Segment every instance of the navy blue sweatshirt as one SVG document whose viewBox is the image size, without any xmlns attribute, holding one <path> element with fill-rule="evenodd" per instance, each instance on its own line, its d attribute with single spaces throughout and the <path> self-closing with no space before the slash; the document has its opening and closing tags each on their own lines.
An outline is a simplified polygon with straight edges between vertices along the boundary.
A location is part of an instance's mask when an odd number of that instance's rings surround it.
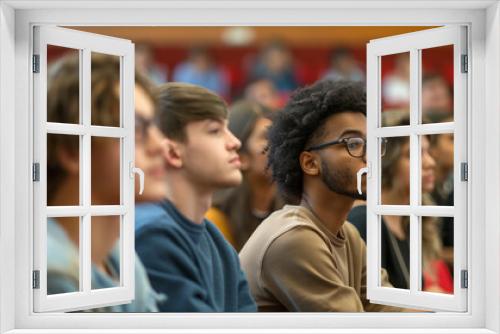
<svg viewBox="0 0 500 334">
<path fill-rule="evenodd" d="M 136 250 L 146 269 L 153 288 L 158 292 L 163 293 L 167 296 L 166 300 L 158 305 L 161 312 L 253 312 L 257 310 L 256 305 L 250 293 L 245 274 L 241 270 L 238 254 L 224 238 L 215 225 L 205 219 L 202 224 L 197 224 L 189 220 L 178 211 L 170 201 L 166 200 L 160 203 L 140 205 L 136 206 Z"/>
</svg>

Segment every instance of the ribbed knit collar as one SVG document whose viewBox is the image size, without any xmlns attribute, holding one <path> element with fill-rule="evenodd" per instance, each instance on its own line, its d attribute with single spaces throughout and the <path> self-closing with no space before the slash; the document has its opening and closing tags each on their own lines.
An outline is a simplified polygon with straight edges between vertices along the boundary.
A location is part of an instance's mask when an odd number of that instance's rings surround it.
<svg viewBox="0 0 500 334">
<path fill-rule="evenodd" d="M 203 234 L 206 229 L 206 224 L 207 220 L 204 218 L 201 224 L 196 223 L 190 220 L 181 213 L 170 200 L 166 199 L 161 203 L 165 210 L 171 217 L 183 230 L 187 232 L 190 237 L 193 241 L 193 242 L 198 243 L 201 235 Z"/>
</svg>

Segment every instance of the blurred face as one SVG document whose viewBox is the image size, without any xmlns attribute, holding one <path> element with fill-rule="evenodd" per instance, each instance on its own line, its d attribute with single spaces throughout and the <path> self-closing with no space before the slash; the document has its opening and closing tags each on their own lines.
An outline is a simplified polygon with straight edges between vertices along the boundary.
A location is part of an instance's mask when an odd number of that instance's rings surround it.
<svg viewBox="0 0 500 334">
<path fill-rule="evenodd" d="M 135 166 L 142 169 L 145 175 L 144 186 L 144 191 L 142 195 L 138 195 L 139 188 L 138 177 L 136 177 L 136 202 L 153 201 L 158 201 L 164 198 L 166 194 L 166 171 L 163 158 L 162 140 L 163 136 L 153 121 L 154 117 L 154 103 L 141 86 L 136 85 L 135 92 L 136 125 L 135 134 Z"/>
<path fill-rule="evenodd" d="M 278 48 L 274 48 L 271 50 L 269 50 L 266 56 L 266 63 L 268 70 L 272 73 L 280 73 L 287 69 L 289 65 L 289 57 L 288 53 L 284 50 Z"/>
<path fill-rule="evenodd" d="M 208 119 L 189 123 L 185 129 L 187 137 L 186 143 L 179 143 L 182 160 L 182 166 L 188 179 L 197 186 L 212 191 L 222 188 L 235 186 L 241 183 L 242 177 L 240 169 L 241 165 L 240 159 L 237 152 L 241 145 L 240 141 L 230 132 L 227 126 L 227 120 L 212 120 Z"/>
<path fill-rule="evenodd" d="M 272 82 L 268 80 L 261 80 L 254 83 L 247 88 L 246 94 L 248 98 L 259 103 L 264 106 L 273 110 L 281 109 L 281 101 L 280 97 L 275 88 Z"/>
<path fill-rule="evenodd" d="M 143 170 L 145 175 L 144 182 L 144 191 L 142 195 L 138 195 L 139 189 L 139 180 L 137 176 L 135 188 L 137 202 L 150 201 L 158 201 L 164 198 L 166 193 L 165 182 L 165 169 L 162 154 L 161 142 L 162 137 L 158 128 L 153 125 L 154 109 L 154 103 L 141 86 L 136 85 L 135 92 L 136 125 L 135 134 L 136 138 L 135 145 L 135 166 Z M 120 144 L 119 140 L 112 138 L 96 138 L 92 143 L 92 196 L 100 199 L 98 203 L 93 201 L 93 204 L 120 204 L 120 198 Z"/>
<path fill-rule="evenodd" d="M 439 79 L 435 79 L 428 82 L 423 86 L 422 93 L 422 109 L 424 112 L 428 110 L 438 110 L 446 112 L 450 112 L 452 108 L 452 99 L 446 83 L 444 80 Z"/>
<path fill-rule="evenodd" d="M 454 149 L 454 143 L 453 134 L 439 134 L 437 138 L 435 145 L 429 149 L 430 152 L 436 163 L 438 168 L 444 172 L 443 175 L 449 172 L 453 169 L 453 165 L 454 155 L 453 157 Z"/>
<path fill-rule="evenodd" d="M 421 139 L 422 159 L 422 192 L 427 193 L 432 192 L 434 188 L 435 184 L 435 161 L 431 155 L 429 149 L 429 142 L 427 137 L 423 136 Z"/>
<path fill-rule="evenodd" d="M 339 144 L 329 146 L 323 149 L 316 151 L 320 157 L 320 176 L 324 184 L 333 192 L 353 198 L 365 198 L 365 195 L 359 195 L 357 191 L 357 173 L 361 168 L 366 167 L 365 157 L 361 157 L 357 158 L 350 155 L 347 150 L 345 145 Z M 325 135 L 319 144 L 342 139 L 355 137 L 366 138 L 366 117 L 362 114 L 358 112 L 343 112 L 329 117 L 326 121 L 325 128 Z M 365 194 L 366 184 L 367 183 L 363 182 L 363 194 Z"/>
<path fill-rule="evenodd" d="M 242 163 L 242 170 L 243 172 L 268 178 L 270 179 L 270 173 L 266 170 L 267 162 L 267 154 L 263 152 L 266 147 L 268 142 L 267 137 L 268 128 L 272 125 L 272 121 L 266 118 L 259 118 L 256 123 L 254 128 L 246 143 L 245 151 L 241 152 L 240 156 Z"/>
<path fill-rule="evenodd" d="M 409 185 L 410 179 L 409 175 L 410 171 L 410 146 L 407 141 L 401 148 L 401 157 L 397 162 L 397 166 L 392 182 L 392 190 L 399 194 L 405 195 L 409 195 Z M 428 193 L 433 191 L 435 183 L 435 162 L 429 152 L 429 140 L 424 135 L 421 139 L 421 156 L 422 172 L 422 193 Z"/>
</svg>

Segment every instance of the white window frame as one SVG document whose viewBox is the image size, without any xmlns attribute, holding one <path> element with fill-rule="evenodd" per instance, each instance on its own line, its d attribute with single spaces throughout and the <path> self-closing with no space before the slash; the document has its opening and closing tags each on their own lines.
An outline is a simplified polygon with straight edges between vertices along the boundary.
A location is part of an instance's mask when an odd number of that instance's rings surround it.
<svg viewBox="0 0 500 334">
<path fill-rule="evenodd" d="M 469 71 L 462 72 L 462 56 L 467 54 L 467 26 L 449 25 L 448 26 L 372 40 L 367 47 L 367 136 L 368 140 L 367 161 L 369 170 L 367 180 L 367 296 L 373 302 L 427 310 L 463 312 L 467 310 L 467 289 L 461 286 L 461 270 L 467 270 L 467 181 L 461 179 L 461 163 L 467 163 L 467 130 L 466 126 Z M 422 247 L 422 243 L 421 216 L 453 217 L 454 257 L 454 290 L 453 294 L 435 293 L 422 291 Z M 452 122 L 428 124 L 422 124 L 421 103 L 422 50 L 438 47 L 447 45 L 453 45 L 453 73 L 454 110 Z M 421 168 L 421 136 L 427 134 L 454 133 L 454 206 L 430 206 L 422 205 Z M 381 219 L 383 215 L 410 216 L 410 278 L 410 286 L 406 289 L 382 287 L 380 282 L 381 258 Z M 404 126 L 382 126 L 382 57 L 408 52 L 410 59 L 410 79 L 409 124 Z M 382 164 L 378 144 L 382 138 L 397 137 L 408 137 L 410 146 L 410 169 L 409 173 L 410 199 L 408 205 L 384 205 L 381 200 Z"/>
<path fill-rule="evenodd" d="M 113 1 L 10 1 L 0 2 L 0 153 L 0 255 L 2 274 L 0 278 L 0 333 L 116 333 L 128 328 L 127 333 L 172 333 L 191 328 L 188 333 L 386 333 L 390 332 L 433 333 L 500 333 L 500 264 L 497 256 L 483 256 L 487 254 L 500 254 L 499 202 L 500 194 L 500 138 L 499 127 L 500 93 L 500 11 L 497 1 L 328 1 L 291 2 L 273 1 L 258 2 L 244 1 L 233 2 L 215 1 L 211 2 L 191 1 L 165 3 L 154 1 L 117 2 Z M 121 26 L 144 25 L 284 25 L 417 25 L 468 24 L 471 29 L 471 59 L 472 93 L 468 118 L 470 177 L 468 218 L 473 228 L 469 224 L 468 257 L 471 262 L 467 313 L 401 314 L 166 314 L 111 314 L 32 314 L 32 310 L 31 269 L 30 256 L 32 241 L 30 195 L 32 191 L 30 149 L 32 137 L 30 63 L 31 48 L 30 43 L 33 24 L 82 25 L 117 25 Z"/>
<path fill-rule="evenodd" d="M 33 217 L 34 245 L 33 269 L 38 272 L 38 288 L 34 290 L 34 312 L 61 311 L 72 311 L 112 305 L 130 303 L 134 298 L 134 265 L 135 261 L 134 230 L 134 213 L 135 209 L 133 161 L 135 152 L 134 108 L 134 47 L 131 41 L 58 27 L 44 25 L 34 27 L 33 44 L 33 51 L 39 58 L 39 73 L 33 73 L 34 94 L 33 101 L 34 142 L 33 140 L 34 163 L 38 164 L 39 180 L 33 183 L 34 207 Z M 58 217 L 79 217 L 79 292 L 47 295 L 47 219 Z M 47 122 L 47 105 L 48 71 L 47 50 L 49 45 L 68 48 L 79 53 L 79 116 L 80 122 L 76 124 Z M 79 171 L 80 187 L 79 204 L 72 206 L 47 206 L 47 134 L 79 135 Z M 120 253 L 120 281 L 118 287 L 92 290 L 91 283 L 91 235 L 92 217 L 108 215 L 117 216 L 120 221 L 119 245 Z M 119 113 L 120 124 L 115 127 L 95 125 L 91 124 L 91 58 L 93 52 L 119 57 L 120 71 Z M 105 137 L 118 139 L 120 152 L 119 179 L 120 202 L 113 205 L 91 205 L 91 138 Z"/>
</svg>

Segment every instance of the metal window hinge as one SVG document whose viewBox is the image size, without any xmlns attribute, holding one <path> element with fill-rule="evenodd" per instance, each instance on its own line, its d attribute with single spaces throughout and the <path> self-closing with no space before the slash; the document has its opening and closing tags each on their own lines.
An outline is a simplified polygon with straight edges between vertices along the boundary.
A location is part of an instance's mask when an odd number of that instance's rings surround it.
<svg viewBox="0 0 500 334">
<path fill-rule="evenodd" d="M 461 58 L 461 72 L 464 73 L 468 73 L 468 56 L 466 55 L 462 55 Z"/>
<path fill-rule="evenodd" d="M 36 182 L 40 181 L 40 164 L 38 163 L 33 163 L 32 172 L 32 178 L 34 182 Z"/>
<path fill-rule="evenodd" d="M 40 71 L 40 56 L 38 55 L 33 55 L 32 66 L 33 73 L 39 73 Z"/>
<path fill-rule="evenodd" d="M 32 274 L 32 285 L 33 289 L 40 289 L 40 271 L 38 270 L 34 270 Z"/>
<path fill-rule="evenodd" d="M 468 181 L 468 163 L 464 162 L 462 162 L 461 165 L 461 181 Z"/>
<path fill-rule="evenodd" d="M 468 288 L 468 271 L 466 270 L 461 270 L 461 288 L 466 289 Z"/>
</svg>

